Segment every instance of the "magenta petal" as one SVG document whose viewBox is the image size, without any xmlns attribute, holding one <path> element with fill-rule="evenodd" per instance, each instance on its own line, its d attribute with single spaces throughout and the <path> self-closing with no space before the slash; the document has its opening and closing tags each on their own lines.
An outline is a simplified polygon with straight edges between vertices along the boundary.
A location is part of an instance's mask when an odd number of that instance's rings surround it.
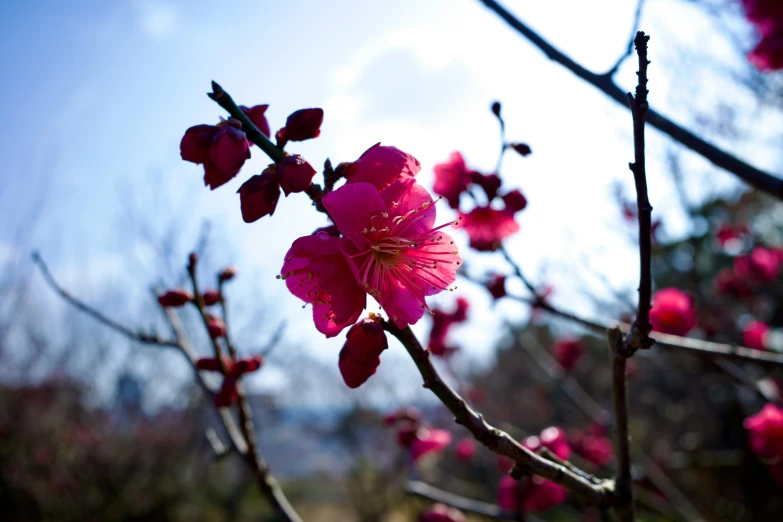
<svg viewBox="0 0 783 522">
<path fill-rule="evenodd" d="M 412 224 L 406 228 L 406 234 L 422 233 L 432 228 L 436 217 L 436 210 L 432 198 L 426 189 L 412 179 L 402 179 L 395 182 L 381 192 L 381 196 L 385 203 L 390 215 L 395 216 L 405 216 Z"/>
<path fill-rule="evenodd" d="M 411 155 L 391 146 L 383 146 L 379 143 L 366 150 L 362 155 L 352 166 L 352 174 L 347 183 L 371 183 L 381 190 L 398 179 L 403 178 L 413 178 L 421 169 L 419 161 Z"/>
<path fill-rule="evenodd" d="M 323 199 L 323 203 L 339 230 L 359 248 L 368 244 L 363 231 L 373 227 L 372 216 L 379 216 L 386 212 L 386 207 L 377 189 L 369 183 L 356 183 L 354 184 L 347 184 L 327 194 Z"/>
<path fill-rule="evenodd" d="M 210 157 L 217 168 L 222 172 L 232 177 L 240 170 L 246 159 L 250 158 L 249 145 L 245 133 L 231 125 L 224 125 L 213 138 L 210 150 Z"/>
<path fill-rule="evenodd" d="M 191 127 L 187 129 L 180 143 L 181 156 L 183 160 L 199 164 L 211 162 L 210 155 L 210 146 L 213 139 L 218 130 L 217 126 L 203 124 Z"/>
</svg>

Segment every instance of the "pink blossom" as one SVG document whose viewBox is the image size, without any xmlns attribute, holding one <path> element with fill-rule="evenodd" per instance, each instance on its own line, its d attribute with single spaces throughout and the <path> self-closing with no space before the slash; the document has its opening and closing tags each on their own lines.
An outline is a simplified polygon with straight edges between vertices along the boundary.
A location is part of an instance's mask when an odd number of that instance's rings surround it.
<svg viewBox="0 0 783 522">
<path fill-rule="evenodd" d="M 247 373 L 255 372 L 262 366 L 264 359 L 262 355 L 258 355 L 238 360 L 235 363 L 231 358 L 223 356 L 222 364 L 215 358 L 202 358 L 196 361 L 195 366 L 197 370 L 220 372 L 224 367 L 225 371 L 223 378 L 223 382 L 220 389 L 214 398 L 214 402 L 217 407 L 227 407 L 231 405 L 238 396 L 237 383 L 241 376 Z"/>
<path fill-rule="evenodd" d="M 366 295 L 356 282 L 354 275 L 340 249 L 339 239 L 322 232 L 314 236 L 305 236 L 295 240 L 285 257 L 285 261 L 281 270 L 281 278 L 285 280 L 289 291 L 307 303 L 313 305 L 313 319 L 317 329 L 328 337 L 336 336 L 347 326 L 356 322 L 366 303 Z"/>
<path fill-rule="evenodd" d="M 471 180 L 471 172 L 467 168 L 464 160 L 462 156 L 459 152 L 453 152 L 446 162 L 437 164 L 434 167 L 435 180 L 433 188 L 434 193 L 444 197 L 447 201 L 450 207 L 455 209 L 459 208 L 459 202 L 461 194 L 467 190 Z"/>
<path fill-rule="evenodd" d="M 773 282 L 776 278 L 779 272 L 781 264 L 781 259 L 777 252 L 763 247 L 755 247 L 748 255 L 736 258 L 734 264 L 734 270 L 737 276 L 759 283 L 766 283 Z"/>
<path fill-rule="evenodd" d="M 465 462 L 470 461 L 475 453 L 476 449 L 476 444 L 473 438 L 464 438 L 459 441 L 456 448 L 456 455 L 458 459 Z"/>
<path fill-rule="evenodd" d="M 499 189 L 500 189 L 502 182 L 501 178 L 496 174 L 483 175 L 477 172 L 473 172 L 471 177 L 473 183 L 481 187 L 487 196 L 488 201 L 490 201 L 496 197 Z"/>
<path fill-rule="evenodd" d="M 564 431 L 561 427 L 552 426 L 543 430 L 538 437 L 529 437 L 522 443 L 532 451 L 539 449 L 535 446 L 536 442 L 550 451 L 562 460 L 567 460 L 571 454 L 571 449 Z"/>
<path fill-rule="evenodd" d="M 323 197 L 323 203 L 336 225 L 345 237 L 338 239 L 339 247 L 360 286 L 379 303 L 396 325 L 401 328 L 417 322 L 428 307 L 425 298 L 446 289 L 456 278 L 456 271 L 461 260 L 451 238 L 441 230 L 452 222 L 434 228 L 435 204 L 425 189 L 410 179 L 400 179 L 381 191 L 369 183 L 348 183 Z"/>
<path fill-rule="evenodd" d="M 733 296 L 739 299 L 745 299 L 751 295 L 752 289 L 745 279 L 739 276 L 731 269 L 725 268 L 718 272 L 714 281 L 715 290 L 718 294 L 729 295 Z"/>
<path fill-rule="evenodd" d="M 516 480 L 512 477 L 508 475 L 504 475 L 501 479 L 498 486 L 497 505 L 504 511 L 511 512 L 515 512 L 518 510 L 519 494 L 519 489 Z"/>
<path fill-rule="evenodd" d="M 592 433 L 583 433 L 577 430 L 569 432 L 569 442 L 573 448 L 574 452 L 586 460 L 598 466 L 602 466 L 609 462 L 613 455 L 613 442 L 608 438 L 599 434 Z"/>
<path fill-rule="evenodd" d="M 748 232 L 747 226 L 741 225 L 734 225 L 724 224 L 719 227 L 715 236 L 720 246 L 725 246 L 730 242 L 741 240 Z"/>
<path fill-rule="evenodd" d="M 545 511 L 565 501 L 567 497 L 567 490 L 558 484 L 534 475 L 531 479 L 531 486 L 526 492 L 522 504 L 523 511 Z"/>
<path fill-rule="evenodd" d="M 581 343 L 578 339 L 566 338 L 557 341 L 553 347 L 553 355 L 556 360 L 563 368 L 566 372 L 571 372 L 582 355 L 584 350 Z"/>
<path fill-rule="evenodd" d="M 433 453 L 437 453 L 443 450 L 451 444 L 452 438 L 451 432 L 440 429 L 435 429 L 419 428 L 410 444 L 410 449 L 412 460 L 416 462 L 426 455 Z"/>
<path fill-rule="evenodd" d="M 301 155 L 286 156 L 280 163 L 277 168 L 279 174 L 280 184 L 286 196 L 292 193 L 298 193 L 307 190 L 310 186 L 316 171 Z"/>
<path fill-rule="evenodd" d="M 654 330 L 675 335 L 686 335 L 696 324 L 696 318 L 691 299 L 688 295 L 676 288 L 664 288 L 655 293 L 652 300 L 652 307 L 650 313 L 650 320 Z"/>
<path fill-rule="evenodd" d="M 762 459 L 778 462 L 783 456 L 783 410 L 772 403 L 767 403 L 760 412 L 744 420 L 744 426 L 749 432 L 749 440 L 752 451 Z"/>
<path fill-rule="evenodd" d="M 351 388 L 357 388 L 375 373 L 380 363 L 380 356 L 383 351 L 388 348 L 388 342 L 382 325 L 377 317 L 373 317 L 361 321 L 352 326 L 346 336 L 346 341 L 340 353 L 339 360 L 339 369 L 346 384 Z"/>
<path fill-rule="evenodd" d="M 454 508 L 449 507 L 443 504 L 435 504 L 428 510 L 420 515 L 419 522 L 467 522 L 466 518 L 462 512 Z"/>
<path fill-rule="evenodd" d="M 447 356 L 453 353 L 457 349 L 446 344 L 446 339 L 450 330 L 453 325 L 464 322 L 467 318 L 467 311 L 469 307 L 468 301 L 465 298 L 461 297 L 457 299 L 457 308 L 452 312 L 446 312 L 439 308 L 432 309 L 432 315 L 433 319 L 428 346 L 431 353 L 437 356 Z"/>
<path fill-rule="evenodd" d="M 204 165 L 204 183 L 213 190 L 231 180 L 239 171 L 246 160 L 250 158 L 249 144 L 238 120 L 230 119 L 215 126 L 211 125 L 198 125 L 188 128 L 180 143 L 181 156 L 183 160 Z"/>
<path fill-rule="evenodd" d="M 743 343 L 745 347 L 761 350 L 766 350 L 766 338 L 770 329 L 768 325 L 762 321 L 754 320 L 749 323 L 743 330 Z"/>
<path fill-rule="evenodd" d="M 768 35 L 779 30 L 783 24 L 783 5 L 777 0 L 742 0 L 743 6 L 745 10 L 748 20 L 755 25 L 762 35 Z"/>
<path fill-rule="evenodd" d="M 415 177 L 421 169 L 419 161 L 414 157 L 392 146 L 383 146 L 379 142 L 362 154 L 358 160 L 345 166 L 343 170 L 348 183 L 370 183 L 381 191 L 399 179 L 406 179 Z"/>
<path fill-rule="evenodd" d="M 461 222 L 458 227 L 465 229 L 470 239 L 470 247 L 480 251 L 494 251 L 500 247 L 502 240 L 517 232 L 520 228 L 512 214 L 504 210 L 497 210 L 488 206 L 474 208 L 467 214 L 460 212 Z"/>
<path fill-rule="evenodd" d="M 491 278 L 487 284 L 488 290 L 492 296 L 495 300 L 499 299 L 507 295 L 505 287 L 505 281 L 506 277 L 501 275 L 495 274 Z"/>
<path fill-rule="evenodd" d="M 272 166 L 263 171 L 261 175 L 255 175 L 248 179 L 238 190 L 240 197 L 241 212 L 243 219 L 246 223 L 251 223 L 267 215 L 273 215 L 280 196 L 280 185 L 279 178 L 276 167 Z"/>
<path fill-rule="evenodd" d="M 257 105 L 250 108 L 241 105 L 240 108 L 248 117 L 251 121 L 261 133 L 270 138 L 270 127 L 267 119 L 265 113 L 269 106 L 265 104 L 263 105 Z"/>
</svg>

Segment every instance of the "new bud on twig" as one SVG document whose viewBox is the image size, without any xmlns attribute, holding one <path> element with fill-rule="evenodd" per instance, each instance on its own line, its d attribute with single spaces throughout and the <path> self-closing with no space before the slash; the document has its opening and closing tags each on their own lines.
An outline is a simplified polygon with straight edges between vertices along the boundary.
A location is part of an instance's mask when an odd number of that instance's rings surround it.
<svg viewBox="0 0 783 522">
<path fill-rule="evenodd" d="M 219 282 L 225 282 L 231 280 L 236 276 L 237 272 L 236 267 L 232 266 L 228 266 L 221 271 L 218 276 Z"/>
<path fill-rule="evenodd" d="M 202 297 L 206 306 L 211 306 L 216 304 L 222 301 L 222 296 L 220 292 L 216 289 L 211 289 L 204 292 Z"/>
<path fill-rule="evenodd" d="M 193 300 L 194 298 L 192 293 L 182 289 L 176 289 L 172 290 L 168 290 L 157 298 L 161 307 L 180 307 Z"/>
<path fill-rule="evenodd" d="M 499 101 L 495 101 L 491 104 L 491 108 L 490 106 L 492 112 L 496 117 L 500 119 L 501 117 L 501 109 L 502 107 L 500 102 Z"/>
</svg>

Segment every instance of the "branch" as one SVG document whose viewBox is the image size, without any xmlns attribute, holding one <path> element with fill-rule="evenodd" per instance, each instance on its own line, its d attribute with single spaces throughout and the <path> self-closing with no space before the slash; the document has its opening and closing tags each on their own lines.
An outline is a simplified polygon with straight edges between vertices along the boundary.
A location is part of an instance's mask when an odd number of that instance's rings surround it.
<svg viewBox="0 0 783 522">
<path fill-rule="evenodd" d="M 783 199 L 783 180 L 771 174 L 754 167 L 730 154 L 709 143 L 655 111 L 649 110 L 646 119 L 651 125 L 681 144 L 707 159 L 717 166 L 733 174 L 750 185 L 779 199 Z M 627 107 L 627 94 L 615 84 L 610 76 L 597 74 L 588 70 L 557 49 L 494 0 L 479 0 L 498 15 L 515 30 L 545 53 L 547 57 L 563 66 L 578 77 L 597 88 L 617 103 Z"/>
<path fill-rule="evenodd" d="M 652 291 L 651 262 L 651 214 L 652 208 L 649 201 L 646 178 L 645 145 L 645 117 L 648 109 L 647 94 L 647 65 L 651 62 L 647 61 L 647 44 L 649 37 L 639 30 L 634 41 L 639 60 L 638 83 L 635 97 L 631 93 L 627 95 L 632 114 L 634 133 L 634 162 L 628 165 L 633 173 L 637 196 L 639 231 L 640 269 L 639 298 L 636 321 L 632 324 L 631 332 L 624 344 L 628 355 L 632 355 L 636 350 L 649 348 L 653 343 L 649 336 L 652 327 L 649 321 Z"/>
<path fill-rule="evenodd" d="M 285 153 L 269 140 L 267 136 L 263 134 L 239 107 L 228 93 L 224 91 L 220 85 L 212 80 L 212 86 L 213 92 L 207 94 L 211 99 L 217 103 L 229 113 L 232 117 L 241 122 L 242 126 L 242 130 L 250 141 L 258 146 L 276 163 L 280 163 L 285 158 Z"/>
<path fill-rule="evenodd" d="M 637 4 L 634 15 L 631 34 L 626 47 L 625 51 L 622 56 L 620 56 L 613 66 L 603 75 L 612 78 L 616 73 L 624 61 L 632 54 L 634 41 L 637 32 L 640 24 L 641 16 L 644 3 L 644 0 L 637 0 Z"/>
<path fill-rule="evenodd" d="M 752 362 L 767 367 L 774 368 L 783 366 L 783 354 L 761 351 L 733 344 L 720 343 L 656 332 L 651 332 L 650 337 L 655 341 L 655 345 L 669 349 L 681 350 L 707 356 L 716 356 L 729 358 L 744 362 Z M 604 335 L 607 329 L 617 327 L 627 334 L 631 329 L 631 325 L 619 321 L 608 319 L 589 319 L 558 308 L 544 301 L 531 297 L 507 294 L 508 298 L 536 307 L 556 316 L 581 325 L 597 334 Z M 463 273 L 462 277 L 475 283 L 484 285 L 484 283 L 468 275 Z"/>
<path fill-rule="evenodd" d="M 617 517 L 622 522 L 634 522 L 633 499 L 633 488 L 631 472 L 630 449 L 628 422 L 628 402 L 626 390 L 626 367 L 627 357 L 623 340 L 623 334 L 617 327 L 608 331 L 610 350 L 610 359 L 612 363 L 612 393 L 614 412 L 615 454 L 618 469 L 614 492 L 618 496 Z"/>
<path fill-rule="evenodd" d="M 479 515 L 490 519 L 515 521 L 519 518 L 516 513 L 503 511 L 499 506 L 481 501 L 468 498 L 436 488 L 420 481 L 409 481 L 406 486 L 406 492 L 431 501 L 441 503 L 461 510 L 467 512 Z M 527 518 L 525 522 L 533 522 L 538 519 Z"/>
<path fill-rule="evenodd" d="M 48 267 L 37 251 L 32 256 L 33 263 L 37 265 L 47 284 L 67 302 L 82 312 L 96 320 L 100 323 L 121 334 L 132 340 L 146 344 L 154 345 L 172 348 L 180 348 L 179 343 L 175 340 L 160 339 L 157 335 L 146 334 L 142 332 L 134 330 L 108 317 L 101 312 L 75 297 L 58 284 L 50 272 Z"/>
<path fill-rule="evenodd" d="M 520 472 L 538 475 L 561 485 L 575 494 L 587 503 L 605 507 L 613 505 L 615 501 L 611 485 L 607 483 L 596 483 L 581 476 L 561 465 L 545 459 L 528 450 L 503 431 L 488 424 L 483 417 L 471 408 L 440 376 L 430 360 L 430 354 L 420 343 L 409 327 L 401 329 L 391 322 L 383 321 L 384 328 L 398 339 L 406 349 L 416 365 L 424 381 L 424 386 L 432 391 L 455 416 L 455 422 L 467 428 L 477 440 L 497 454 L 511 458 Z"/>
<path fill-rule="evenodd" d="M 255 436 L 252 414 L 242 382 L 238 380 L 236 384 L 237 396 L 237 409 L 239 417 L 239 428 L 247 445 L 247 452 L 243 455 L 248 464 L 254 472 L 260 489 L 280 518 L 287 522 L 302 522 L 299 516 L 290 504 L 275 479 L 270 473 L 268 465 L 259 452 Z M 196 264 L 191 261 L 188 268 L 194 295 L 194 303 L 200 313 L 205 329 L 208 329 L 208 315 L 205 310 L 205 305 L 203 297 L 199 291 L 198 281 L 196 275 Z M 218 339 L 210 336 L 216 357 L 221 367 L 221 373 L 227 373 L 221 354 L 221 349 Z M 232 357 L 235 357 L 235 352 L 231 346 Z"/>
</svg>

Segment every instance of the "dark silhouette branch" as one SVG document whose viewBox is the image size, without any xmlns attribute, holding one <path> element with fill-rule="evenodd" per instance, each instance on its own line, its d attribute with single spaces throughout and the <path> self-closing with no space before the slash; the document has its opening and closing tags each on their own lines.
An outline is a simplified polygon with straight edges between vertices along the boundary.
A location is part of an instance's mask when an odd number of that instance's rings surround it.
<svg viewBox="0 0 783 522">
<path fill-rule="evenodd" d="M 455 417 L 455 422 L 467 428 L 477 440 L 497 454 L 507 456 L 515 462 L 519 475 L 534 474 L 560 484 L 587 503 L 605 507 L 613 505 L 615 501 L 611 482 L 602 482 L 592 477 L 588 480 L 588 473 L 578 474 L 564 466 L 541 457 L 525 448 L 505 432 L 487 423 L 481 415 L 471 408 L 461 396 L 442 379 L 432 364 L 429 353 L 420 343 L 409 327 L 400 330 L 393 322 L 383 321 L 384 328 L 398 339 L 408 352 L 416 365 L 424 381 L 424 386 L 433 392 Z"/>
<path fill-rule="evenodd" d="M 752 166 L 706 141 L 654 110 L 649 110 L 647 116 L 648 123 L 681 144 L 710 161 L 717 166 L 733 174 L 748 184 L 779 199 L 783 199 L 783 180 L 771 174 Z M 479 0 L 499 16 L 514 29 L 546 54 L 548 58 L 562 65 L 578 77 L 597 88 L 610 98 L 624 107 L 628 106 L 626 93 L 615 84 L 610 76 L 591 72 L 560 51 L 494 0 Z"/>
</svg>

